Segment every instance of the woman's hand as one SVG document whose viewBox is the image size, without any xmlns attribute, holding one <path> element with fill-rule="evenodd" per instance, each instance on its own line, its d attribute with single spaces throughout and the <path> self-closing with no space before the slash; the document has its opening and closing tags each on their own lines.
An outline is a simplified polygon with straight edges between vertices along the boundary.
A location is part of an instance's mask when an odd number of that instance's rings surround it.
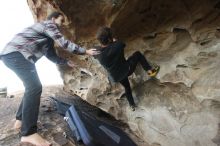
<svg viewBox="0 0 220 146">
<path fill-rule="evenodd" d="M 79 66 L 72 61 L 70 59 L 67 63 L 68 66 L 72 68 L 78 67 Z"/>
<path fill-rule="evenodd" d="M 88 50 L 86 50 L 86 54 L 91 55 L 91 56 L 100 54 L 100 51 L 97 51 L 97 49 L 92 48 Z"/>
</svg>

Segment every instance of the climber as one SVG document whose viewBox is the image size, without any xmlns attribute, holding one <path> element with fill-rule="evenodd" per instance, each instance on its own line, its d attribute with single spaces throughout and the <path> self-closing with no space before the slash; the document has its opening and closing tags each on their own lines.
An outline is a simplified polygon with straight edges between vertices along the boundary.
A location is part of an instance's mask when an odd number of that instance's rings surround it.
<svg viewBox="0 0 220 146">
<path fill-rule="evenodd" d="M 57 56 L 54 46 L 55 41 L 61 48 L 71 53 L 80 54 L 96 55 L 96 54 L 100 53 L 93 48 L 88 50 L 75 44 L 70 41 L 65 39 L 64 37 L 60 32 L 59 28 L 63 24 L 65 20 L 63 14 L 59 12 L 52 12 L 47 18 L 47 20 L 37 23 L 23 30 L 23 32 L 17 34 L 6 46 L 1 53 L 1 58 L 5 65 L 15 73 L 22 81 L 25 88 L 25 92 L 16 115 L 15 128 L 20 130 L 21 138 L 21 142 L 27 142 L 39 146 L 47 146 L 51 145 L 48 141 L 40 136 L 37 132 L 37 124 L 39 109 L 40 102 L 40 98 L 42 91 L 42 85 L 39 79 L 35 66 L 35 62 L 39 59 L 44 55 L 49 59 L 55 63 L 61 65 L 67 65 L 71 67 L 75 66 L 73 62 Z"/>
<path fill-rule="evenodd" d="M 147 73 L 150 77 L 155 77 L 159 71 L 160 67 L 158 66 L 152 67 L 145 58 L 143 54 L 142 54 L 138 51 L 135 52 L 126 60 L 124 56 L 124 51 L 125 45 L 124 43 L 113 38 L 112 34 L 112 30 L 108 27 L 101 27 L 98 31 L 96 36 L 101 46 L 95 48 L 101 52 L 101 53 L 97 55 L 94 56 L 106 70 L 107 70 L 110 81 L 116 82 L 120 82 L 120 83 L 124 88 L 126 97 L 132 110 L 133 111 L 134 111 L 136 106 L 133 98 L 131 89 L 130 84 L 128 78 L 135 70 L 136 67 L 138 63 L 140 63 L 142 67 Z"/>
</svg>

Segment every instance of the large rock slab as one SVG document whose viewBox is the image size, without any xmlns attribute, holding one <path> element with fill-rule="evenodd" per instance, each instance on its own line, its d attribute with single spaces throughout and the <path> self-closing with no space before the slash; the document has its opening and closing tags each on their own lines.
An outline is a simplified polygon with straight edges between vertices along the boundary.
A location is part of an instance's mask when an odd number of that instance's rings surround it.
<svg viewBox="0 0 220 146">
<path fill-rule="evenodd" d="M 152 145 L 173 146 L 179 145 L 184 146 L 215 146 L 219 145 L 220 102 L 219 91 L 220 93 L 219 84 L 220 79 L 219 72 L 219 55 L 220 47 L 219 34 L 220 19 L 219 14 L 220 8 L 220 4 L 218 0 L 174 0 L 104 0 L 100 1 L 94 0 L 77 0 L 73 1 L 69 0 L 28 0 L 29 5 L 36 20 L 37 21 L 43 20 L 50 11 L 57 10 L 62 11 L 67 19 L 66 25 L 62 30 L 67 38 L 83 46 L 91 47 L 97 44 L 95 37 L 96 32 L 99 26 L 105 25 L 110 26 L 114 29 L 116 36 L 125 41 L 127 45 L 125 51 L 126 58 L 137 50 L 142 52 L 149 61 L 160 65 L 161 69 L 158 75 L 158 80 L 150 80 L 142 68 L 138 67 L 133 75 L 129 77 L 138 107 L 135 113 L 131 111 L 123 94 L 123 88 L 118 84 L 113 84 L 108 81 L 106 72 L 93 57 L 72 55 L 59 50 L 58 51 L 61 55 L 75 61 L 80 67 L 72 69 L 63 67 L 58 67 L 61 73 L 65 84 L 65 90 L 72 94 L 77 94 L 83 99 L 109 113 L 116 118 L 128 123 L 131 129 L 141 138 Z"/>
</svg>

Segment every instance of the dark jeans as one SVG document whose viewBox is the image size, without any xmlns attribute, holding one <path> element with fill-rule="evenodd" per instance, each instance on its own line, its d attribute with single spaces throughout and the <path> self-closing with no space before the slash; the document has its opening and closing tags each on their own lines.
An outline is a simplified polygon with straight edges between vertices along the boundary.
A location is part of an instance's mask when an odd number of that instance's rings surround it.
<svg viewBox="0 0 220 146">
<path fill-rule="evenodd" d="M 33 64 L 24 58 L 24 57 L 21 53 L 17 52 L 13 52 L 8 54 L 1 57 L 5 65 L 13 71 L 14 71 L 17 76 L 21 79 L 25 88 L 24 96 L 23 97 L 16 115 L 16 119 L 22 121 L 21 134 L 23 136 L 25 136 L 33 134 L 37 132 L 37 124 L 39 109 L 40 102 L 40 98 L 42 91 L 42 86 L 40 81 L 34 64 Z"/>
<path fill-rule="evenodd" d="M 129 105 L 135 105 L 130 85 L 128 78 L 128 76 L 129 76 L 134 72 L 138 63 L 140 63 L 142 67 L 145 71 L 147 71 L 151 69 L 152 69 L 152 68 L 147 61 L 143 54 L 142 54 L 138 51 L 137 51 L 131 55 L 128 59 L 127 61 L 129 64 L 129 72 L 127 77 L 125 78 L 121 81 L 120 82 L 123 86 L 125 89 L 125 94 L 129 103 Z"/>
</svg>

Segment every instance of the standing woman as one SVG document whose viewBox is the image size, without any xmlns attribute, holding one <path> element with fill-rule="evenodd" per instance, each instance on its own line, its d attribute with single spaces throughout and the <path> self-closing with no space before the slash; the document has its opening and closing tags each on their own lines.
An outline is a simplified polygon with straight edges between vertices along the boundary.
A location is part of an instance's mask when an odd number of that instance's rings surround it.
<svg viewBox="0 0 220 146">
<path fill-rule="evenodd" d="M 45 56 L 56 64 L 67 65 L 74 68 L 74 63 L 58 56 L 57 55 L 54 48 L 54 43 L 56 43 L 65 50 L 71 53 L 80 54 L 96 55 L 95 54 L 99 53 L 93 49 L 87 50 L 75 44 L 70 41 L 65 39 L 63 35 L 60 32 L 59 28 L 64 22 L 64 16 L 59 12 L 54 12 L 48 16 L 47 20 L 33 25 L 25 29 L 20 33 L 17 34 L 5 47 L 1 53 L 1 58 L 5 65 L 15 73 L 22 81 L 25 88 L 25 92 L 18 110 L 16 116 L 15 128 L 19 129 L 21 133 L 21 142 L 27 142 L 39 146 L 50 146 L 51 144 L 37 133 L 37 124 L 39 109 L 40 102 L 40 98 L 42 91 L 42 85 L 39 79 L 35 66 L 36 61 L 45 55 Z"/>
</svg>

